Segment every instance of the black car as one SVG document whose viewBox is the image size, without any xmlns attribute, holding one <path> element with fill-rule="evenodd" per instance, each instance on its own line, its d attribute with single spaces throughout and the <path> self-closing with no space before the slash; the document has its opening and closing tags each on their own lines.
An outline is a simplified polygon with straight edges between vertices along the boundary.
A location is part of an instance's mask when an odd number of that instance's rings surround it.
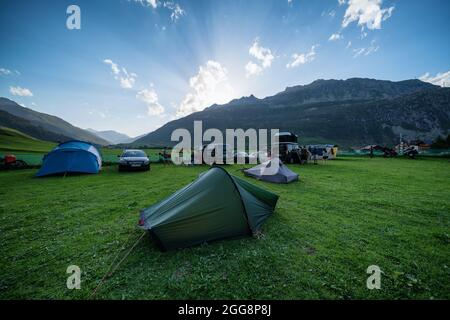
<svg viewBox="0 0 450 320">
<path fill-rule="evenodd" d="M 123 171 L 140 170 L 148 171 L 150 168 L 150 161 L 148 157 L 144 151 L 140 150 L 124 150 L 122 154 L 119 157 L 119 171 Z"/>
</svg>

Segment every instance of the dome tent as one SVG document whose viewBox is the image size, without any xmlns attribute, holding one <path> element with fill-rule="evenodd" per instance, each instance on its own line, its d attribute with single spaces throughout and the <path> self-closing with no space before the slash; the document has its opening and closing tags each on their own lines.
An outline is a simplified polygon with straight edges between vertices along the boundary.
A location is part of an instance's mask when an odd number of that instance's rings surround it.
<svg viewBox="0 0 450 320">
<path fill-rule="evenodd" d="M 164 251 L 177 248 L 187 247 L 215 240 L 247 236 L 259 230 L 270 214 L 272 214 L 278 199 L 277 195 L 255 186 L 241 179 L 230 175 L 224 168 L 214 166 L 198 177 L 195 181 L 158 203 L 141 211 L 139 225 L 143 230 L 148 230 L 156 242 L 160 249 Z"/>
<path fill-rule="evenodd" d="M 247 176 L 253 177 L 259 180 L 276 183 L 289 183 L 298 180 L 298 174 L 292 171 L 286 166 L 282 162 L 279 158 L 273 158 L 261 164 L 249 169 L 243 170 L 244 174 Z M 272 166 L 278 165 L 275 172 L 271 172 L 274 170 Z"/>
<path fill-rule="evenodd" d="M 91 144 L 87 142 L 74 140 L 72 141 L 68 141 L 60 144 L 56 147 L 44 157 L 42 166 L 36 175 L 39 177 L 56 174 L 67 173 L 98 173 L 101 168 L 102 160 L 98 150 Z"/>
</svg>

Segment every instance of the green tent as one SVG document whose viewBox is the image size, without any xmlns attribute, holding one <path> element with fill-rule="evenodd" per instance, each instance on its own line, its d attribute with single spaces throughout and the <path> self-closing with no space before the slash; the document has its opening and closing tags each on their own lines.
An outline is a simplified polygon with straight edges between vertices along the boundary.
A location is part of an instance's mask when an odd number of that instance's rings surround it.
<svg viewBox="0 0 450 320">
<path fill-rule="evenodd" d="M 250 235 L 259 230 L 264 222 L 273 211 L 278 199 L 277 195 L 255 186 L 241 179 L 231 175 L 224 169 L 220 167 L 213 167 L 200 175 L 195 181 L 158 203 L 141 211 L 139 225 L 143 230 L 148 230 L 162 251 L 191 246 L 214 240 Z"/>
</svg>

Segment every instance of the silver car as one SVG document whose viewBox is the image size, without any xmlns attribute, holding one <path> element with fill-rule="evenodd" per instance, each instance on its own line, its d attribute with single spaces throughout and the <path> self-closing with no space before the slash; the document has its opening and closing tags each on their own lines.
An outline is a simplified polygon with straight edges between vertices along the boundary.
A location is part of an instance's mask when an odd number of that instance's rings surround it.
<svg viewBox="0 0 450 320">
<path fill-rule="evenodd" d="M 150 161 L 148 157 L 144 151 L 140 150 L 124 150 L 122 154 L 119 156 L 119 171 L 123 171 L 140 170 L 148 171 L 150 168 Z"/>
</svg>

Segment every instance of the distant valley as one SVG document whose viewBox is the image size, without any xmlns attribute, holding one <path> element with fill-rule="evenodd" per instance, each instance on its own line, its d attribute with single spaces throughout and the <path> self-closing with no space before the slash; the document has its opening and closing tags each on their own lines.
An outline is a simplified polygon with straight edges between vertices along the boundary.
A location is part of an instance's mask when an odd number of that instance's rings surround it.
<svg viewBox="0 0 450 320">
<path fill-rule="evenodd" d="M 125 134 L 112 130 L 98 131 L 94 129 L 88 128 L 86 130 L 95 135 L 107 141 L 111 144 L 127 144 L 132 143 L 132 142 L 141 137 L 137 137 L 133 138 Z"/>
</svg>

